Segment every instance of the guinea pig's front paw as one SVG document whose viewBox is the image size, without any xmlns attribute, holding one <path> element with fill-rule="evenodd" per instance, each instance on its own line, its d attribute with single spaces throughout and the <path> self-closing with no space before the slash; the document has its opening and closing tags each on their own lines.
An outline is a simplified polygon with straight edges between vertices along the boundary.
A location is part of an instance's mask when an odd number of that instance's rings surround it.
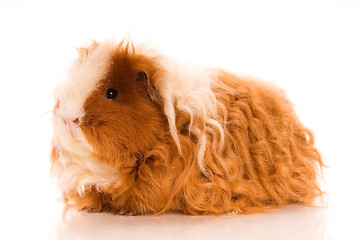
<svg viewBox="0 0 361 240">
<path fill-rule="evenodd" d="M 91 213 L 101 212 L 101 209 L 97 207 L 91 206 L 87 206 L 83 207 L 80 211 L 82 212 Z"/>
<path fill-rule="evenodd" d="M 79 211 L 90 213 L 99 212 L 104 212 L 109 211 L 109 207 L 107 205 L 103 200 L 102 202 L 101 194 L 94 190 L 94 189 L 90 189 L 83 192 L 85 193 L 80 194 L 76 191 L 69 191 L 66 193 L 64 193 L 64 200 L 67 206 L 75 208 Z"/>
</svg>

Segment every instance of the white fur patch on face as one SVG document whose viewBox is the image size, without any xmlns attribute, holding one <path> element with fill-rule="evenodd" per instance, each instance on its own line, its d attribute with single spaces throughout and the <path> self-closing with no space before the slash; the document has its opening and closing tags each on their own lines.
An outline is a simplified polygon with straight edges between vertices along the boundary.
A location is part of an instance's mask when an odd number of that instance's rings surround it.
<svg viewBox="0 0 361 240">
<path fill-rule="evenodd" d="M 70 71 L 69 77 L 65 83 L 57 88 L 55 92 L 55 97 L 60 101 L 60 105 L 56 112 L 56 114 L 66 119 L 71 119 L 80 118 L 84 114 L 83 107 L 84 103 L 89 95 L 99 82 L 101 80 L 105 77 L 109 67 L 114 47 L 114 43 L 109 41 L 102 43 L 95 49 L 84 59 L 78 59 L 73 66 Z"/>
</svg>

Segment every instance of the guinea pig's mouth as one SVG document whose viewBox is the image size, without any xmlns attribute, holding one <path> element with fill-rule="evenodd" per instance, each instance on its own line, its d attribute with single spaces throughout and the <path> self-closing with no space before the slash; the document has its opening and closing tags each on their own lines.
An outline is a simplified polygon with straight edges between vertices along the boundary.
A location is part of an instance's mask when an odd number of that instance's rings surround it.
<svg viewBox="0 0 361 240">
<path fill-rule="evenodd" d="M 59 137 L 64 139 L 65 138 L 69 139 L 69 138 L 77 142 L 83 142 L 83 138 L 80 127 L 80 122 L 79 118 L 65 118 L 57 114 L 54 114 L 53 119 L 53 123 L 54 133 L 59 136 Z"/>
<path fill-rule="evenodd" d="M 79 118 L 66 118 L 68 119 L 63 119 L 72 138 L 77 141 L 80 141 L 79 136 L 78 138 L 79 124 Z"/>
</svg>

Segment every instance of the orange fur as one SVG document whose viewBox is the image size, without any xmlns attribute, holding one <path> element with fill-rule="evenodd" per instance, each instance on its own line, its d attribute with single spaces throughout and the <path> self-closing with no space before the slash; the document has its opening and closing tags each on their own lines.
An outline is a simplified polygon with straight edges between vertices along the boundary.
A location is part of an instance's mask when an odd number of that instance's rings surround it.
<svg viewBox="0 0 361 240">
<path fill-rule="evenodd" d="M 158 76 L 163 74 L 154 59 L 135 53 L 132 45 L 121 43 L 114 54 L 108 75 L 88 98 L 84 105 L 85 115 L 80 126 L 87 140 L 94 149 L 94 158 L 119 171 L 119 183 L 100 187 L 88 186 L 82 195 L 74 189 L 64 192 L 65 203 L 82 211 L 111 212 L 118 214 L 154 214 L 168 212 L 178 212 L 196 215 L 211 214 L 219 215 L 233 212 L 244 213 L 261 212 L 288 203 L 311 204 L 312 200 L 322 193 L 317 184 L 317 167 L 322 168 L 323 164 L 320 154 L 314 147 L 314 138 L 311 132 L 300 123 L 289 101 L 280 90 L 267 84 L 248 79 L 243 79 L 227 73 L 219 71 L 216 80 L 211 87 L 216 96 L 218 111 L 217 120 L 224 130 L 224 144 L 222 144 L 219 130 L 209 125 L 200 117 L 193 116 L 192 123 L 206 133 L 207 142 L 204 163 L 208 175 L 203 173 L 197 163 L 197 153 L 199 146 L 199 139 L 189 131 L 190 117 L 188 113 L 176 110 L 176 124 L 179 134 L 181 150 L 180 152 L 171 136 L 165 115 L 162 111 L 162 105 L 154 91 Z M 104 98 L 104 92 L 110 87 L 119 89 L 120 97 L 115 101 L 110 101 Z M 134 82 L 138 70 L 145 71 L 150 82 Z M 59 157 L 56 151 L 62 151 L 54 146 L 51 154 L 54 163 Z"/>
</svg>

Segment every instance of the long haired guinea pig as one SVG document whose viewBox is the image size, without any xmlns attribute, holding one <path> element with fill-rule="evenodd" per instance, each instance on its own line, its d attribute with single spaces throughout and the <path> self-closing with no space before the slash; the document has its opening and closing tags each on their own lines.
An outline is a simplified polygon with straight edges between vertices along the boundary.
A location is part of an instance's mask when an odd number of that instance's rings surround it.
<svg viewBox="0 0 361 240">
<path fill-rule="evenodd" d="M 175 212 L 195 215 L 263 212 L 287 203 L 310 204 L 315 197 L 323 194 L 317 184 L 318 171 L 322 169 L 323 163 L 319 153 L 314 146 L 314 138 L 311 132 L 300 123 L 289 101 L 282 91 L 271 85 L 239 77 L 220 70 L 196 68 L 184 65 L 162 55 L 137 47 L 127 40 L 117 44 L 107 41 L 102 43 L 94 42 L 90 47 L 79 49 L 80 55 L 75 62 L 68 78 L 56 91 L 56 104 L 53 111 L 52 174 L 57 178 L 65 203 L 81 211 L 92 212 L 109 212 L 117 214 L 156 214 L 168 212 Z"/>
</svg>

